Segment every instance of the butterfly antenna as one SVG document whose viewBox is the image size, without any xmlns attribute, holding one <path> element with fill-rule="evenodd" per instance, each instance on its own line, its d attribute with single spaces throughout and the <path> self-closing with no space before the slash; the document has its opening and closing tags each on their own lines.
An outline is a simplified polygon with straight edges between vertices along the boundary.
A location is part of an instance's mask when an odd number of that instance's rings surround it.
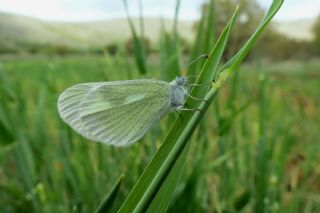
<svg viewBox="0 0 320 213">
<path fill-rule="evenodd" d="M 209 54 L 203 54 L 199 56 L 188 64 L 188 65 L 185 66 L 182 72 L 185 73 L 190 66 L 196 62 L 203 58 L 208 59 L 209 58 Z"/>
</svg>

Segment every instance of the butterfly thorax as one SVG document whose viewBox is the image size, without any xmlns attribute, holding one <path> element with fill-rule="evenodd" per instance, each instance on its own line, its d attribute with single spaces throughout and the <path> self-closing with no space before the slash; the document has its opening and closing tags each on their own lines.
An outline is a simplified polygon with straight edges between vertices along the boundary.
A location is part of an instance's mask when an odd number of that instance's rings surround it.
<svg viewBox="0 0 320 213">
<path fill-rule="evenodd" d="M 171 106 L 177 109 L 179 109 L 183 108 L 186 99 L 187 93 L 187 86 L 188 84 L 187 77 L 176 77 L 176 79 L 171 82 L 170 83 L 172 89 Z"/>
</svg>

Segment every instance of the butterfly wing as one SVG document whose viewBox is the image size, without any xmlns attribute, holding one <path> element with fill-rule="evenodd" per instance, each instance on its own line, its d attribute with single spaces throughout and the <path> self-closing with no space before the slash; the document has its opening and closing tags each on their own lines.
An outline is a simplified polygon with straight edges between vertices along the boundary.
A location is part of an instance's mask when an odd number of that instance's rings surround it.
<svg viewBox="0 0 320 213">
<path fill-rule="evenodd" d="M 108 144 L 112 144 L 118 146 L 123 146 L 133 143 L 139 139 L 155 124 L 170 110 L 171 93 L 171 86 L 166 82 L 155 80 L 133 80 L 131 81 L 121 81 L 94 83 L 88 83 L 75 85 L 66 90 L 59 96 L 58 105 L 58 110 L 62 119 L 68 124 L 77 132 L 87 138 L 94 141 L 100 141 Z"/>
</svg>

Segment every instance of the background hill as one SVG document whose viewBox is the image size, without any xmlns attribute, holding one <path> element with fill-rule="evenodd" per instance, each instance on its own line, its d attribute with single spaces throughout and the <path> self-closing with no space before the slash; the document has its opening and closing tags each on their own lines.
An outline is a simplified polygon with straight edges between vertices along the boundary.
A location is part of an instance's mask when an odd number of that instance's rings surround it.
<svg viewBox="0 0 320 213">
<path fill-rule="evenodd" d="M 0 12 L 0 46 L 3 48 L 17 48 L 25 46 L 34 46 L 49 45 L 53 46 L 57 45 L 61 45 L 79 48 L 87 48 L 125 41 L 130 38 L 130 32 L 126 18 L 89 22 L 81 22 L 77 23 L 59 22 L 45 21 L 33 18 L 13 14 L 3 13 Z M 311 28 L 315 20 L 296 20 L 298 21 L 282 22 L 274 24 L 274 29 L 291 38 L 302 40 L 310 40 L 312 36 Z M 158 18 L 145 18 L 145 35 L 153 43 L 158 40 L 161 23 Z M 191 40 L 193 36 L 192 29 L 194 22 L 190 21 L 180 21 L 178 30 L 183 38 L 187 40 Z M 167 18 L 164 22 L 167 30 L 171 29 L 173 22 Z M 138 20 L 134 19 L 135 24 Z"/>
<path fill-rule="evenodd" d="M 45 21 L 33 18 L 5 13 L 0 13 L 0 42 L 4 45 L 8 46 L 9 45 L 13 46 L 21 44 L 53 44 L 51 45 L 60 44 L 77 47 L 87 47 L 108 44 L 108 43 L 121 42 L 130 38 L 130 32 L 127 20 L 124 18 L 92 22 L 70 23 Z M 145 35 L 152 41 L 156 41 L 159 36 L 159 31 L 161 24 L 159 19 L 155 18 L 149 18 L 144 20 L 145 26 Z M 179 24 L 179 31 L 184 35 L 182 36 L 188 40 L 192 38 L 192 22 L 188 21 L 181 21 Z M 164 20 L 167 29 L 171 28 L 173 23 L 172 20 Z M 134 23 L 139 20 L 134 19 Z"/>
<path fill-rule="evenodd" d="M 315 23 L 315 19 L 301 19 L 303 20 L 298 20 L 282 22 L 278 22 L 275 24 L 274 25 L 274 29 L 279 32 L 287 36 L 287 37 L 299 40 L 307 40 L 309 41 L 313 39 L 312 27 Z"/>
</svg>

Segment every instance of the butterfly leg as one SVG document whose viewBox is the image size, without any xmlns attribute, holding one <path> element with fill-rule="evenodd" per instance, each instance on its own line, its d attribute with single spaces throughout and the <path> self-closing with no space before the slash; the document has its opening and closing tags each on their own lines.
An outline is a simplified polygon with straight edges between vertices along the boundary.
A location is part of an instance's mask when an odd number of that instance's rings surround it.
<svg viewBox="0 0 320 213">
<path fill-rule="evenodd" d="M 210 83 L 206 83 L 196 84 L 190 84 L 188 88 L 188 91 L 190 91 L 191 87 L 198 86 L 202 86 L 211 85 L 212 83 L 211 81 Z"/>
<path fill-rule="evenodd" d="M 201 109 L 191 109 L 187 108 L 183 108 L 179 110 L 184 111 L 201 111 Z"/>
<path fill-rule="evenodd" d="M 212 85 L 212 82 L 208 83 L 196 84 L 189 84 L 188 89 L 188 91 L 192 91 L 190 90 L 193 89 L 195 87 L 199 87 L 203 86 Z"/>
<path fill-rule="evenodd" d="M 201 109 L 197 109 L 187 108 L 182 108 L 178 110 L 185 111 L 201 111 Z M 185 106 L 188 107 L 187 103 L 185 103 Z"/>
<path fill-rule="evenodd" d="M 194 100 L 198 101 L 202 101 L 207 102 L 207 100 L 205 99 L 199 99 L 192 96 L 188 93 L 186 93 L 188 97 L 189 97 Z"/>
</svg>

